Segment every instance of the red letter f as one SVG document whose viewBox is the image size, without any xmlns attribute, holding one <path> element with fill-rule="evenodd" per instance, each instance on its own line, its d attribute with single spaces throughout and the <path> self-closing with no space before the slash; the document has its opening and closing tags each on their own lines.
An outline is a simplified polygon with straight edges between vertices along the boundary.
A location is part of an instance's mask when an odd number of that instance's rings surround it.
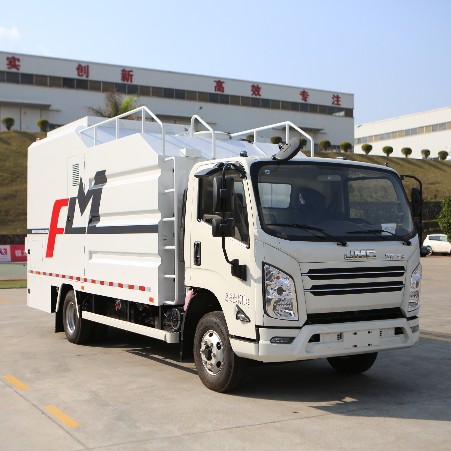
<svg viewBox="0 0 451 451">
<path fill-rule="evenodd" d="M 50 226 L 49 233 L 48 241 L 47 245 L 46 258 L 52 258 L 53 256 L 55 241 L 57 234 L 64 234 L 64 228 L 58 228 L 58 222 L 60 210 L 68 205 L 69 199 L 60 199 L 55 201 L 53 208 Z"/>
</svg>

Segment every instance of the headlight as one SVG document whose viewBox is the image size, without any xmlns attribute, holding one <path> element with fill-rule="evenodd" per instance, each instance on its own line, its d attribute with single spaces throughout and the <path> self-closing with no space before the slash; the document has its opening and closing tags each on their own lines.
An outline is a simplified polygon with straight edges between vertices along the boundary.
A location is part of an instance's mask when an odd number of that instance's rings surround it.
<svg viewBox="0 0 451 451">
<path fill-rule="evenodd" d="M 295 286 L 293 280 L 289 275 L 278 269 L 264 263 L 264 268 L 265 288 L 264 295 L 265 311 L 267 315 L 273 318 L 287 320 L 298 320 L 298 310 Z"/>
<path fill-rule="evenodd" d="M 420 301 L 419 297 L 420 291 L 420 286 L 422 275 L 422 269 L 421 264 L 418 264 L 414 271 L 412 273 L 410 283 L 410 294 L 408 307 L 408 311 L 413 311 L 419 308 Z"/>
</svg>

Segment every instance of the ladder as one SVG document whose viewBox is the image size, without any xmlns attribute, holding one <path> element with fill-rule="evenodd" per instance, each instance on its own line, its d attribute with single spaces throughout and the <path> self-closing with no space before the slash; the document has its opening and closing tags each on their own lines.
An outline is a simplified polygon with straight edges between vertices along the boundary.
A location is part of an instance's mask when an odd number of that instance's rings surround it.
<svg viewBox="0 0 451 451">
<path fill-rule="evenodd" d="M 167 257 L 174 262 L 174 273 L 164 274 L 164 278 L 170 279 L 174 279 L 174 300 L 166 301 L 165 304 L 175 304 L 177 300 L 178 294 L 179 272 L 179 248 L 177 244 L 177 234 L 179 223 L 179 216 L 178 205 L 175 187 L 176 185 L 176 164 L 175 157 L 166 157 L 164 162 L 173 161 L 173 182 L 172 187 L 164 190 L 164 193 L 173 197 L 172 201 L 173 207 L 173 215 L 168 217 L 162 217 L 163 222 L 172 224 L 173 244 L 169 244 L 164 247 L 165 254 L 170 253 L 172 256 Z"/>
</svg>

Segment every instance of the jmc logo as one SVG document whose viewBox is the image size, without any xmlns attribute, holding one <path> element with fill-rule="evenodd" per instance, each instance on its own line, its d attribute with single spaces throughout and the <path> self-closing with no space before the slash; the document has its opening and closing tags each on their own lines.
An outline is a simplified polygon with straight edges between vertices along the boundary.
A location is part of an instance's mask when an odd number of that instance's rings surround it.
<svg viewBox="0 0 451 451">
<path fill-rule="evenodd" d="M 364 249 L 362 250 L 350 250 L 348 254 L 344 254 L 344 258 L 345 260 L 358 259 L 356 260 L 365 259 L 375 259 L 376 257 L 376 251 L 373 249 Z"/>
</svg>

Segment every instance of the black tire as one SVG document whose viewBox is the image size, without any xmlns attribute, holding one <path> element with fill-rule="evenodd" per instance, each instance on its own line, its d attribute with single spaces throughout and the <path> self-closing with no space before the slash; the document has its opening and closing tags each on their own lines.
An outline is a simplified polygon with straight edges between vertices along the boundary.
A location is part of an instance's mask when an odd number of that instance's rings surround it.
<svg viewBox="0 0 451 451">
<path fill-rule="evenodd" d="M 194 338 L 194 358 L 198 374 L 203 384 L 211 390 L 222 393 L 231 391 L 238 386 L 244 376 L 246 364 L 246 360 L 239 357 L 234 353 L 231 346 L 227 327 L 224 316 L 222 312 L 210 312 L 202 317 L 197 326 Z"/>
<path fill-rule="evenodd" d="M 74 291 L 70 290 L 66 295 L 63 307 L 63 325 L 67 340 L 72 343 L 81 344 L 88 342 L 91 336 L 93 328 L 93 323 L 89 321 L 82 319 L 81 314 L 77 315 L 77 306 Z"/>
<path fill-rule="evenodd" d="M 355 355 L 339 357 L 332 357 L 327 359 L 330 365 L 337 371 L 341 373 L 348 374 L 359 374 L 364 372 L 371 368 L 375 361 L 377 357 L 377 352 L 373 353 Z"/>
</svg>

